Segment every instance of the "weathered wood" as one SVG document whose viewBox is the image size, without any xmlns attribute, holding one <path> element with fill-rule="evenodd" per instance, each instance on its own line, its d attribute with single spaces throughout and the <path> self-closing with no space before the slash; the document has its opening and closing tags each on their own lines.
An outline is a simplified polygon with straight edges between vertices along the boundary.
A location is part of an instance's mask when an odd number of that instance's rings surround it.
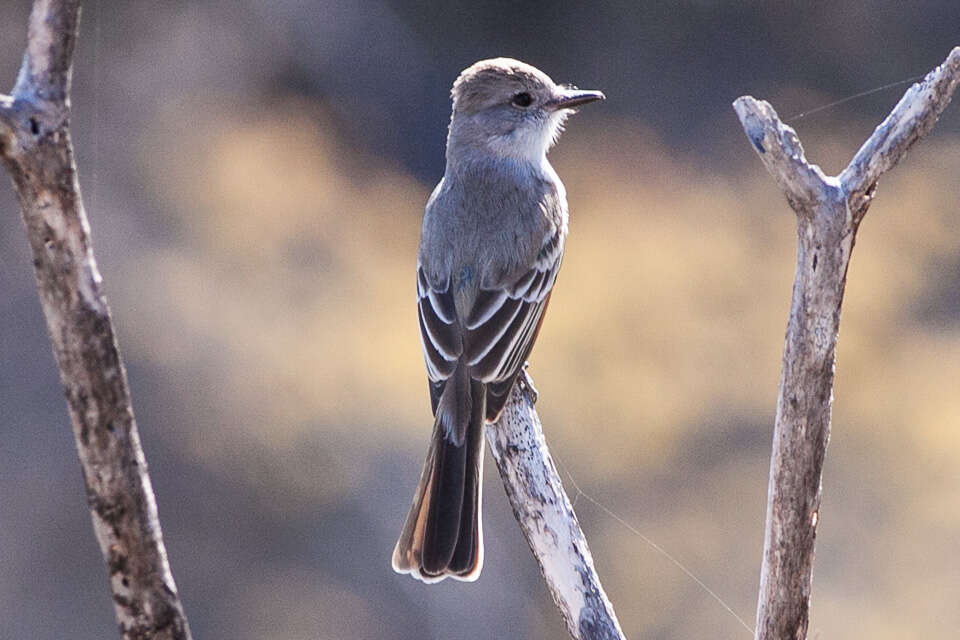
<svg viewBox="0 0 960 640">
<path fill-rule="evenodd" d="M 943 111 L 949 103 L 960 79 L 960 47 L 955 47 L 941 65 L 929 73 L 922 81 L 912 85 L 887 117 L 860 148 L 850 163 L 838 177 L 857 218 L 862 217 L 861 208 L 865 212 L 866 206 L 873 195 L 876 182 L 882 174 L 890 169 L 903 157 L 911 146 L 930 131 Z"/>
<path fill-rule="evenodd" d="M 120 630 L 126 639 L 189 640 L 190 632 L 168 563 L 153 493 L 133 413 L 128 386 L 100 276 L 92 250 L 89 226 L 82 202 L 70 134 L 70 75 L 79 16 L 79 0 L 36 0 L 31 14 L 27 50 L 12 96 L 0 96 L 0 157 L 13 180 L 32 252 L 37 286 L 66 398 L 84 478 L 94 530 L 109 571 L 110 585 Z"/>
<path fill-rule="evenodd" d="M 780 121 L 771 105 L 744 95 L 733 104 L 747 135 L 768 170 L 777 179 L 796 214 L 798 226 L 797 265 L 785 343 L 774 430 L 757 619 L 756 637 L 761 640 L 799 640 L 807 636 L 815 538 L 820 515 L 822 469 L 830 432 L 836 344 L 847 271 L 858 227 L 871 202 L 880 175 L 894 166 L 912 144 L 928 132 L 949 102 L 960 78 L 960 48 L 955 48 L 943 64 L 909 89 L 888 118 L 881 123 L 839 177 L 827 177 L 817 166 L 809 164 L 794 130 Z"/>
<path fill-rule="evenodd" d="M 515 386 L 499 421 L 486 427 L 486 438 L 497 465 L 515 516 L 540 568 L 555 603 L 562 615 L 571 636 L 578 640 L 624 640 L 623 634 L 613 608 L 601 585 L 587 543 L 545 442 L 539 418 L 529 397 L 519 386 Z"/>
</svg>

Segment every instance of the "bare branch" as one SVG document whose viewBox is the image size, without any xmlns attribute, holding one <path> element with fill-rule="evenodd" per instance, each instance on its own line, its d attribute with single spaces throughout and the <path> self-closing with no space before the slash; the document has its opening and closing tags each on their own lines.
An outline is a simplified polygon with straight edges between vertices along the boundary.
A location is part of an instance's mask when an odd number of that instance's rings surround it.
<svg viewBox="0 0 960 640">
<path fill-rule="evenodd" d="M 69 107 L 69 96 L 72 61 L 76 39 L 80 8 L 80 0 L 36 0 L 32 8 L 28 30 L 28 45 L 14 91 L 14 98 L 57 102 Z"/>
<path fill-rule="evenodd" d="M 927 74 L 923 80 L 911 86 L 892 111 L 861 147 L 849 165 L 838 177 L 845 191 L 851 195 L 851 206 L 860 210 L 865 198 L 872 197 L 874 186 L 881 175 L 893 167 L 914 143 L 928 133 L 950 101 L 960 79 L 960 47 L 955 47 L 942 64 Z"/>
<path fill-rule="evenodd" d="M 960 78 L 960 49 L 953 49 L 946 63 L 909 91 L 853 159 L 840 178 L 823 176 L 818 167 L 808 165 L 794 131 L 780 122 L 771 106 L 745 96 L 733 103 L 747 135 L 767 167 L 782 186 L 799 223 L 796 275 L 785 343 L 774 430 L 756 631 L 758 640 L 805 639 L 807 632 L 815 537 L 820 514 L 822 470 L 830 431 L 836 344 L 848 266 L 858 226 L 869 205 L 877 178 L 899 160 L 910 146 L 928 132 L 948 102 Z"/>
<path fill-rule="evenodd" d="M 803 210 L 813 205 L 822 194 L 825 177 L 819 166 L 808 164 L 802 146 L 794 130 L 780 121 L 774 109 L 768 102 L 757 100 L 750 96 L 743 96 L 734 101 L 733 106 L 741 121 L 748 137 L 767 168 L 783 189 L 792 206 L 795 201 Z"/>
<path fill-rule="evenodd" d="M 545 442 L 539 418 L 530 398 L 516 385 L 499 421 L 486 427 L 486 437 L 497 465 L 516 518 L 538 563 L 555 603 L 560 610 L 571 636 L 577 640 L 624 640 L 623 634 L 613 608 L 601 585 L 586 541 Z"/>
<path fill-rule="evenodd" d="M 133 413 L 128 386 L 100 276 L 92 250 L 89 227 L 78 184 L 69 126 L 69 93 L 72 56 L 77 29 L 79 2 L 75 0 L 36 0 L 31 14 L 28 47 L 12 98 L 0 98 L 0 157 L 13 179 L 32 251 L 38 290 L 66 398 L 85 481 L 94 530 L 108 568 L 117 619 L 126 639 L 189 640 L 190 633 L 166 556 L 152 488 Z"/>
</svg>

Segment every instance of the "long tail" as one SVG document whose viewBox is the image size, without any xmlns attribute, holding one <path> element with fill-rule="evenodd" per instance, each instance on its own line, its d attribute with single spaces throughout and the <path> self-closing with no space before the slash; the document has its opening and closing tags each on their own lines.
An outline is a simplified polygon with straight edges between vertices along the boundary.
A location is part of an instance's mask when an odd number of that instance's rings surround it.
<svg viewBox="0 0 960 640">
<path fill-rule="evenodd" d="M 400 573 L 408 573 L 425 582 L 436 582 L 449 576 L 459 580 L 475 581 L 482 570 L 483 554 L 481 512 L 481 488 L 484 442 L 485 389 L 483 384 L 471 379 L 462 365 L 447 382 L 438 404 L 431 441 L 421 477 L 405 525 L 393 552 L 392 563 L 394 570 Z"/>
</svg>

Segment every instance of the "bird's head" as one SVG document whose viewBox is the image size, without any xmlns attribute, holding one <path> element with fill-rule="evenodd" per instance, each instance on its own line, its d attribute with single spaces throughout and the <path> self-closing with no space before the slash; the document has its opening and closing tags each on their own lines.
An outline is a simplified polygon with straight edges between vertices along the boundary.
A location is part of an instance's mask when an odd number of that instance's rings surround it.
<svg viewBox="0 0 960 640">
<path fill-rule="evenodd" d="M 549 76 L 532 66 L 511 58 L 496 58 L 477 62 L 463 71 L 454 83 L 452 91 L 453 107 L 448 143 L 448 161 L 451 154 L 482 154 L 539 163 L 561 132 L 563 123 L 575 107 L 606 98 L 600 91 L 587 91 L 555 84 Z"/>
</svg>

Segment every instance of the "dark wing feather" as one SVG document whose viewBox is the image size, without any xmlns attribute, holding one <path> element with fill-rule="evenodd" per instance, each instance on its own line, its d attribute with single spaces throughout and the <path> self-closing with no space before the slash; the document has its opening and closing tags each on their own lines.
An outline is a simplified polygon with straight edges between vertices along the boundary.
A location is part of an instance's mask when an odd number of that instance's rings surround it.
<svg viewBox="0 0 960 640">
<path fill-rule="evenodd" d="M 463 353 L 470 367 L 471 377 L 487 384 L 487 419 L 492 421 L 498 418 L 514 382 L 529 354 L 537 336 L 562 259 L 562 239 L 559 232 L 546 242 L 534 266 L 508 283 L 493 289 L 482 289 L 468 319 L 463 340 Z"/>
<path fill-rule="evenodd" d="M 458 322 L 450 279 L 440 287 L 432 286 L 421 267 L 418 271 L 418 311 L 422 345 L 429 378 L 432 407 L 435 413 L 447 380 L 453 374 L 459 360 L 464 359 L 472 378 L 487 385 L 487 419 L 493 421 L 499 416 L 515 380 L 528 357 L 538 333 L 560 266 L 563 248 L 562 235 L 558 229 L 543 245 L 532 268 L 509 281 L 492 288 L 481 288 L 464 322 Z"/>
<path fill-rule="evenodd" d="M 425 275 L 422 268 L 418 268 L 417 288 L 418 296 L 418 314 L 422 347 L 428 375 L 432 409 L 435 413 L 447 379 L 453 374 L 463 350 L 463 344 L 456 318 L 456 314 L 451 285 L 449 280 L 442 291 L 432 288 Z"/>
<path fill-rule="evenodd" d="M 522 339 L 526 349 L 515 351 L 508 366 L 515 367 L 516 372 L 513 376 L 491 382 L 487 385 L 486 408 L 488 421 L 496 421 L 506 402 L 515 380 L 527 359 L 541 327 L 550 296 L 548 292 L 537 315 L 531 315 L 531 320 L 536 317 L 536 322 L 531 322 L 527 327 L 527 332 Z"/>
</svg>

